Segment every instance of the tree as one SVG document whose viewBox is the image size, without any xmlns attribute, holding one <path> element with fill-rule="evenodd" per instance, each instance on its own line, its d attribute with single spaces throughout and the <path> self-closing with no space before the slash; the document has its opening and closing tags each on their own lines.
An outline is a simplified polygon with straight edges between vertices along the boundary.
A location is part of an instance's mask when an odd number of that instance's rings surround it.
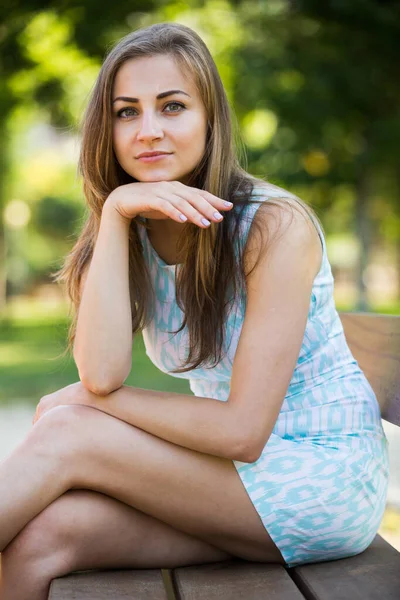
<svg viewBox="0 0 400 600">
<path fill-rule="evenodd" d="M 13 110 L 20 104 L 38 103 L 48 111 L 52 123 L 59 127 L 75 125 L 75 116 L 71 107 L 65 100 L 68 96 L 64 84 L 68 66 L 62 61 L 46 69 L 41 62 L 46 51 L 49 57 L 53 53 L 70 51 L 70 61 L 76 60 L 77 73 L 82 66 L 99 65 L 105 53 L 105 48 L 112 40 L 113 34 L 118 39 L 121 29 L 128 30 L 129 23 L 137 25 L 136 20 L 145 12 L 153 10 L 156 4 L 156 0 L 138 0 L 120 3 L 104 3 L 88 0 L 83 4 L 78 4 L 73 0 L 41 0 L 15 0 L 10 4 L 0 4 L 0 100 L 0 109 L 2 117 L 0 124 L 0 195 L 0 313 L 5 301 L 6 281 L 6 254 L 4 234 L 3 212 L 6 200 L 5 189 L 9 167 L 9 151 L 8 120 Z M 36 44 L 39 54 L 28 51 Z"/>
<path fill-rule="evenodd" d="M 292 2 L 282 0 L 265 3 L 236 2 L 246 28 L 253 33 L 236 55 L 236 74 L 235 103 L 244 119 L 253 109 L 272 111 L 278 124 L 269 145 L 251 150 L 251 161 L 255 166 L 268 165 L 273 175 L 295 185 L 311 185 L 318 181 L 322 194 L 340 184 L 352 185 L 355 189 L 354 226 L 362 249 L 358 273 L 360 296 L 358 309 L 367 309 L 363 276 L 374 234 L 371 223 L 377 183 L 382 177 L 393 178 L 398 168 L 397 152 L 400 133 L 400 84 L 398 56 L 400 33 L 400 3 L 395 1 L 382 3 L 376 0 L 356 0 L 352 2 L 307 0 Z M 393 215 L 400 217 L 398 197 L 388 194 Z M 324 202 L 332 202 L 328 193 Z"/>
</svg>

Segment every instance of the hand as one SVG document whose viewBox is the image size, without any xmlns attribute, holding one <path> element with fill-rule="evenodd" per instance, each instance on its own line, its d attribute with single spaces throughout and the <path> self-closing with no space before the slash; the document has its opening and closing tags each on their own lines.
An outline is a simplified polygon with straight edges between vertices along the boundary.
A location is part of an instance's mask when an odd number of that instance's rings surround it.
<svg viewBox="0 0 400 600">
<path fill-rule="evenodd" d="M 47 395 L 43 396 L 39 402 L 32 422 L 32 426 L 47 412 L 53 408 L 63 405 L 82 405 L 89 406 L 96 408 L 98 404 L 99 397 L 85 388 L 81 382 L 79 381 Z"/>
<path fill-rule="evenodd" d="M 234 204 L 225 205 L 225 201 L 204 190 L 190 187 L 178 181 L 164 181 L 160 182 L 136 182 L 120 186 L 113 191 L 107 199 L 105 204 L 111 205 L 124 219 L 131 219 L 138 215 L 148 218 L 160 220 L 170 218 L 182 224 L 188 220 L 202 228 L 207 228 L 211 222 L 221 222 L 224 216 L 218 213 L 222 210 L 230 210 Z M 208 224 L 202 221 L 204 218 L 208 220 Z"/>
</svg>

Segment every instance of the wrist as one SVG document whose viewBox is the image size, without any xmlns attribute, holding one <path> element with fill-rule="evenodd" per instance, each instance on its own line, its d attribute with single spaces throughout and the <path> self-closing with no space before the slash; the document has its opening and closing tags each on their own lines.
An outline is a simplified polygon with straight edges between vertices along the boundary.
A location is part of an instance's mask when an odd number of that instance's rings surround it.
<svg viewBox="0 0 400 600">
<path fill-rule="evenodd" d="M 132 218 L 126 217 L 118 210 L 117 205 L 115 201 L 115 197 L 111 193 L 106 200 L 103 206 L 102 213 L 102 219 L 113 220 L 119 222 L 129 228 Z"/>
</svg>

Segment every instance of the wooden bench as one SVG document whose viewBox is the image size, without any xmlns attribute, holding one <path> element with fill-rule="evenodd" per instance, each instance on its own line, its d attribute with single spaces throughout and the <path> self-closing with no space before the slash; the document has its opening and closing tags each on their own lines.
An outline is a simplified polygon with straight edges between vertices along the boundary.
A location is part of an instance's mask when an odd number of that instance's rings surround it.
<svg viewBox="0 0 400 600">
<path fill-rule="evenodd" d="M 237 600 L 400 600 L 400 553 L 377 534 L 374 540 L 367 550 L 357 556 L 333 561 L 316 563 L 287 569 L 279 565 L 247 562 L 241 559 L 173 569 L 115 570 L 81 571 L 53 580 L 49 595 L 49 600 L 166 600 Z M 353 354 L 375 391 L 381 408 L 382 418 L 400 427 L 400 317 L 382 315 L 342 313 L 341 318 L 347 340 Z"/>
</svg>

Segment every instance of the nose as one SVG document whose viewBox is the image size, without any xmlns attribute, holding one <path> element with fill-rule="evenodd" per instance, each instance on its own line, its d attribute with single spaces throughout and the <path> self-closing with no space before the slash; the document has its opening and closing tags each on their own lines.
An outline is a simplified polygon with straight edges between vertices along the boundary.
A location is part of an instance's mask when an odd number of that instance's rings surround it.
<svg viewBox="0 0 400 600">
<path fill-rule="evenodd" d="M 149 112 L 144 112 L 141 119 L 137 137 L 138 141 L 144 141 L 162 138 L 163 136 L 163 132 L 159 122 L 157 118 L 153 113 Z"/>
</svg>

